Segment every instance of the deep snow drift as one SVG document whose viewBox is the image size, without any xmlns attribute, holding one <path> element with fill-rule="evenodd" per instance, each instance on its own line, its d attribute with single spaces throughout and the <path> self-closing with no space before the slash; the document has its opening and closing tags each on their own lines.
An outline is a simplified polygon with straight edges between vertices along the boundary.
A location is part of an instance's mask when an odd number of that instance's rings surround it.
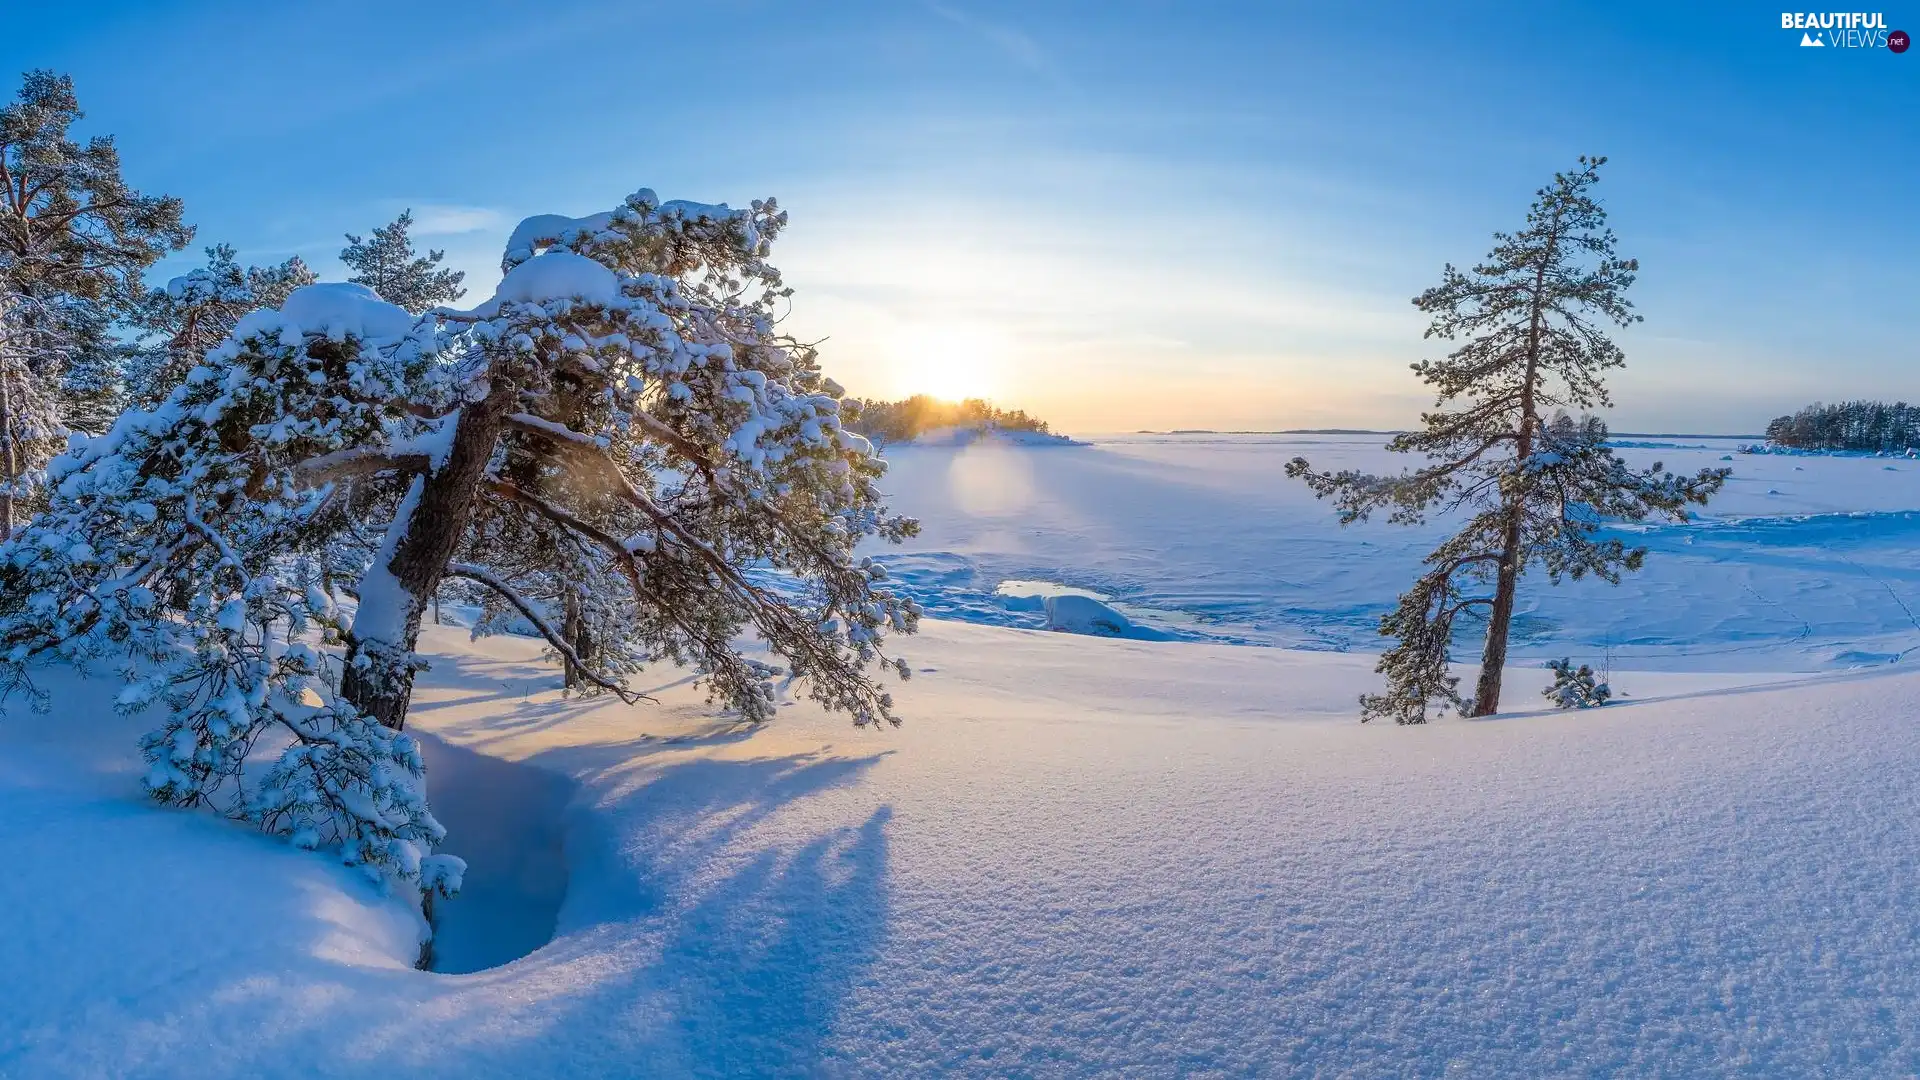
<svg viewBox="0 0 1920 1080">
<path fill-rule="evenodd" d="M 1916 482 L 1876 461 L 1740 457 L 1722 518 L 1675 532 L 1644 574 L 1535 640 L 1538 652 L 1580 644 L 1588 619 L 1648 638 L 1703 627 L 1720 651 L 1650 646 L 1611 674 L 1627 701 L 1572 715 L 1543 710 L 1547 673 L 1529 660 L 1509 673 L 1509 716 L 1407 729 L 1357 725 L 1354 699 L 1374 678 L 1359 614 L 1315 637 L 1298 630 L 1322 615 L 1385 602 L 1424 539 L 1380 529 L 1342 533 L 1277 474 L 1285 455 L 1338 449 L 1141 441 L 968 458 L 979 450 L 905 450 L 891 482 L 929 530 L 897 563 L 944 612 L 1040 626 L 1036 584 L 1080 585 L 1131 622 L 1170 636 L 1313 640 L 1317 652 L 1194 640 L 1146 641 L 937 620 L 900 646 L 919 674 L 900 692 L 905 728 L 864 732 L 797 702 L 759 731 L 731 727 L 673 670 L 643 682 L 658 706 L 565 700 L 536 642 L 432 628 L 410 728 L 428 736 L 429 784 L 471 888 L 441 910 L 442 974 L 413 971 L 421 926 L 408 906 L 349 871 L 224 823 L 138 801 L 136 723 L 111 716 L 112 685 L 61 683 L 53 716 L 0 715 L 0 905 L 0 1076 L 1184 1076 L 1905 1075 L 1920 1070 L 1920 924 L 1912 917 L 1920 673 L 1905 662 L 1835 670 L 1851 636 L 1892 652 L 1920 638 L 1891 614 L 1910 601 L 1893 519 L 1920 506 Z M 1794 605 L 1805 634 L 1765 629 L 1773 605 Z M 1574 601 L 1533 593 L 1540 621 Z M 1698 451 L 1645 448 L 1680 468 Z"/>
</svg>

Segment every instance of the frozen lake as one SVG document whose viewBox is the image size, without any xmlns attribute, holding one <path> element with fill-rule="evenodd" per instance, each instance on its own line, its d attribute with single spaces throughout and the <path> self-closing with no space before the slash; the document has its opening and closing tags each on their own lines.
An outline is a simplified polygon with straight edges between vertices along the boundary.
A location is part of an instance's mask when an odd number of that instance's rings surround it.
<svg viewBox="0 0 1920 1080">
<path fill-rule="evenodd" d="M 892 448 L 889 485 L 897 509 L 921 518 L 923 535 L 903 547 L 875 551 L 934 616 L 1013 626 L 1040 625 L 1034 606 L 1005 594 L 1007 581 L 1028 592 L 1050 585 L 1111 600 L 1136 621 L 1187 638 L 1332 651 L 1377 651 L 1376 624 L 1444 530 L 1444 522 L 1412 529 L 1374 522 L 1341 529 L 1330 508 L 1283 474 L 1286 461 L 1301 455 L 1320 465 L 1393 472 L 1415 462 L 1384 451 L 1380 435 L 1141 435 L 1098 437 L 1073 447 Z M 1742 455 L 1740 439 L 1621 437 L 1618 451 L 1635 466 L 1661 462 L 1677 472 L 1724 466 L 1735 470 L 1722 494 L 1692 522 L 1622 527 L 1651 552 L 1645 569 L 1616 588 L 1592 580 L 1550 588 L 1538 574 L 1524 586 L 1516 622 L 1515 656 L 1533 660 L 1568 654 L 1600 666 L 1704 670 L 1823 670 L 1895 662 L 1920 641 L 1920 463 L 1902 458 Z"/>
</svg>

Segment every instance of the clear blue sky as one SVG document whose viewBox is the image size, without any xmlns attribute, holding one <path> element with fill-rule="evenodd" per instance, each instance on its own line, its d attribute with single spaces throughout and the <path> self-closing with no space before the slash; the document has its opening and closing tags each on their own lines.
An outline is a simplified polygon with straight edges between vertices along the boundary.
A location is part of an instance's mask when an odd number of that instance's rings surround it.
<svg viewBox="0 0 1920 1080">
<path fill-rule="evenodd" d="M 1638 3 L 1495 4 L 919 3 L 387 3 L 36 4 L 11 12 L 0 68 L 52 67 L 74 75 L 91 130 L 115 133 L 133 183 L 183 197 L 203 243 L 230 241 L 254 262 L 299 254 L 332 277 L 343 231 L 364 232 L 408 205 L 484 297 L 506 232 L 522 215 L 603 210 L 642 185 L 666 197 L 738 202 L 776 194 L 794 217 L 775 259 L 796 288 L 794 329 L 827 340 L 827 366 L 856 393 L 975 389 L 1082 431 L 1160 427 L 1397 426 L 1428 402 L 1404 365 L 1434 350 L 1407 299 L 1520 221 L 1531 192 L 1584 151 L 1613 158 L 1603 189 L 1625 252 L 1644 262 L 1635 297 L 1648 322 L 1622 336 L 1630 366 L 1616 381 L 1616 429 L 1751 431 L 1799 403 L 1855 395 L 1919 399 L 1920 51 L 1802 49 L 1774 5 Z M 1889 26 L 1920 32 L 1918 4 L 1885 13 Z"/>
</svg>

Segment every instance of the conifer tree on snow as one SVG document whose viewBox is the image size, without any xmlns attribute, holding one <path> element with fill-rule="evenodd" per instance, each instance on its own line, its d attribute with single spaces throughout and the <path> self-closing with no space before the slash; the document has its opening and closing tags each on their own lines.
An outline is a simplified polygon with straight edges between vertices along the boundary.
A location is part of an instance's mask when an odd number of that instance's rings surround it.
<svg viewBox="0 0 1920 1080">
<path fill-rule="evenodd" d="M 242 317 L 262 308 L 278 308 L 295 289 L 314 283 L 318 278 L 297 255 L 273 266 L 240 266 L 232 245 L 220 244 L 206 247 L 207 263 L 147 293 L 131 322 L 147 338 L 130 356 L 125 368 L 130 402 L 144 407 L 155 404 L 166 397 L 206 355 L 226 339 Z"/>
<path fill-rule="evenodd" d="M 684 663 L 745 720 L 771 719 L 781 682 L 860 723 L 898 722 L 874 669 L 909 670 L 884 652 L 884 634 L 914 630 L 919 609 L 886 588 L 880 566 L 853 554 L 863 539 L 910 536 L 914 523 L 886 514 L 877 485 L 885 464 L 841 423 L 847 407 L 810 348 L 779 333 L 774 318 L 789 292 L 765 257 L 786 219 L 771 200 L 745 210 L 661 201 L 642 190 L 614 211 L 585 219 L 534 217 L 513 234 L 495 297 L 471 311 L 412 316 L 356 284 L 311 285 L 293 292 L 279 309 L 251 313 L 155 408 L 128 410 L 105 436 L 81 442 L 50 466 L 52 505 L 0 550 L 0 689 L 35 696 L 34 661 L 53 654 L 85 668 L 124 667 L 126 709 L 160 706 L 166 719 L 144 742 L 150 793 L 168 803 L 209 805 L 433 891 L 457 886 L 459 861 L 429 853 L 444 835 L 428 808 L 418 745 L 404 733 L 422 614 L 444 579 L 483 587 L 529 622 L 587 683 L 635 701 L 625 677 L 647 665 Z M 330 592 L 322 560 L 358 550 L 353 583 Z M 781 666 L 739 652 L 747 632 L 767 645 Z"/>
<path fill-rule="evenodd" d="M 70 78 L 41 70 L 27 73 L 15 101 L 0 110 L 0 540 L 16 529 L 20 500 L 32 497 L 33 479 L 68 429 L 93 430 L 116 410 L 118 347 L 109 333 L 114 321 L 129 313 L 142 294 L 142 272 L 169 251 L 178 250 L 191 239 L 179 199 L 142 194 L 126 185 L 112 138 L 101 136 L 77 144 L 68 131 L 82 116 Z"/>
<path fill-rule="evenodd" d="M 1480 717 L 1497 712 L 1518 585 L 1528 567 L 1542 565 L 1552 581 L 1591 574 L 1612 583 L 1641 565 L 1646 551 L 1601 534 L 1607 520 L 1640 521 L 1657 514 L 1684 521 L 1688 504 L 1704 504 L 1731 471 L 1712 468 L 1691 476 L 1631 469 L 1608 448 L 1606 426 L 1596 418 L 1546 420 L 1554 410 L 1610 407 L 1603 375 L 1625 363 L 1622 351 L 1607 337 L 1605 323 L 1623 327 L 1638 320 L 1624 294 L 1639 269 L 1636 260 L 1618 258 L 1604 211 L 1591 193 L 1605 159 L 1581 157 L 1579 167 L 1540 190 L 1519 233 L 1495 233 L 1495 246 L 1485 261 L 1465 271 L 1448 264 L 1441 284 L 1414 298 L 1415 305 L 1433 317 L 1425 336 L 1463 342 L 1444 359 L 1416 362 L 1412 370 L 1436 392 L 1436 408 L 1422 416 L 1422 428 L 1391 439 L 1389 450 L 1425 456 L 1429 464 L 1393 477 L 1316 470 L 1302 457 L 1289 462 L 1287 475 L 1304 479 L 1317 496 L 1334 500 L 1344 525 L 1386 509 L 1394 523 L 1414 524 L 1433 514 L 1462 514 L 1461 527 L 1425 559 L 1426 570 L 1381 622 L 1381 634 L 1398 639 L 1378 664 L 1388 683 L 1383 693 L 1362 697 L 1363 716 L 1420 724 L 1436 704 Z M 1457 618 L 1471 610 L 1487 617 L 1479 681 L 1470 702 L 1459 694 L 1448 657 Z"/>
<path fill-rule="evenodd" d="M 1568 658 L 1550 661 L 1547 667 L 1555 675 L 1552 682 L 1542 694 L 1557 707 L 1563 709 L 1581 709 L 1598 707 L 1607 703 L 1612 697 L 1611 687 L 1599 678 L 1589 665 L 1583 664 L 1576 669 Z"/>
<path fill-rule="evenodd" d="M 408 234 L 413 220 L 408 209 L 390 224 L 375 229 L 370 240 L 348 233 L 348 246 L 341 251 L 340 258 L 355 273 L 347 280 L 370 287 L 381 299 L 417 314 L 441 304 L 450 303 L 466 295 L 460 285 L 465 273 L 438 267 L 444 256 L 444 251 L 430 250 L 424 257 L 418 254 Z"/>
</svg>

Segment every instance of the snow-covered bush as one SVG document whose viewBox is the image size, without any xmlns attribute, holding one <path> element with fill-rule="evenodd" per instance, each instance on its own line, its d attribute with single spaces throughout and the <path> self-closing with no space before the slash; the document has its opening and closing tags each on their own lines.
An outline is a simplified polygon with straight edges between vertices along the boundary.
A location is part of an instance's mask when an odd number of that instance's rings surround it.
<svg viewBox="0 0 1920 1080">
<path fill-rule="evenodd" d="M 1611 697 L 1611 690 L 1607 683 L 1600 681 L 1590 666 L 1583 664 L 1575 669 L 1568 658 L 1548 662 L 1547 666 L 1555 675 L 1552 683 L 1542 694 L 1560 708 L 1589 708 L 1604 705 Z"/>
<path fill-rule="evenodd" d="M 852 552 L 864 538 L 909 536 L 913 522 L 885 515 L 876 483 L 885 465 L 841 424 L 840 392 L 820 373 L 813 350 L 776 333 L 774 309 L 788 293 L 764 258 L 785 218 L 770 201 L 742 210 L 660 201 L 643 190 L 614 211 L 588 219 L 532 218 L 513 235 L 496 295 L 472 311 L 437 309 L 417 318 L 353 283 L 295 289 L 279 309 L 252 312 L 157 406 L 126 412 L 103 437 L 79 440 L 49 468 L 51 507 L 0 549 L 0 691 L 36 696 L 32 665 L 47 655 L 125 675 L 124 709 L 160 708 L 164 721 L 144 742 L 150 792 L 168 803 L 210 806 L 430 890 L 457 887 L 460 862 L 429 853 L 444 834 L 427 807 L 419 748 L 403 731 L 423 611 L 448 577 L 480 586 L 538 630 L 580 683 L 636 699 L 623 677 L 658 662 L 693 666 L 718 700 L 753 722 L 771 718 L 779 676 L 859 723 L 898 721 L 870 669 L 907 670 L 881 650 L 885 632 L 913 630 L 919 609 L 879 585 L 884 572 Z M 735 643 L 749 632 L 787 661 L 784 668 L 742 655 Z"/>
</svg>

